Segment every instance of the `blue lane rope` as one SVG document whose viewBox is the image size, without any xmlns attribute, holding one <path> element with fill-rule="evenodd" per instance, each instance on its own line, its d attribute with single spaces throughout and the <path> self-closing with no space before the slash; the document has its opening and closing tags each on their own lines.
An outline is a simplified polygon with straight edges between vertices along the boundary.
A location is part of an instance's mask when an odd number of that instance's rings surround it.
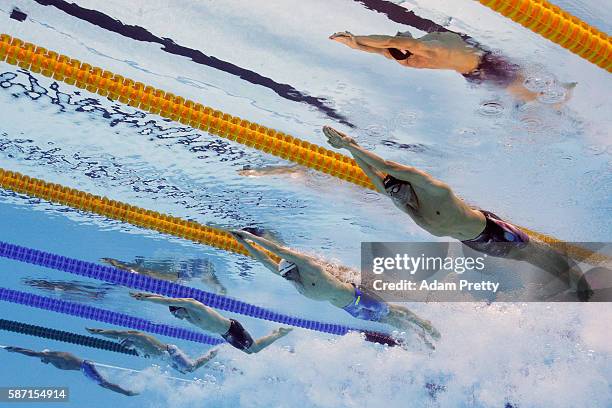
<svg viewBox="0 0 612 408">
<path fill-rule="evenodd" d="M 224 296 L 185 286 L 171 282 L 135 273 L 128 272 L 112 267 L 79 260 L 0 241 L 0 256 L 18 261 L 37 265 L 136 289 L 171 297 L 193 298 L 210 307 L 279 323 L 337 335 L 344 335 L 351 331 L 362 332 L 365 336 L 366 340 L 394 346 L 399 344 L 390 335 L 374 331 L 360 329 L 332 323 L 327 323 L 286 315 Z"/>
<path fill-rule="evenodd" d="M 218 345 L 225 342 L 222 339 L 210 336 L 200 332 L 196 332 L 186 329 L 168 325 L 155 323 L 142 318 L 134 317 L 129 315 L 74 302 L 66 301 L 0 287 L 0 300 L 79 317 L 129 328 L 186 340 L 213 345 Z"/>
<path fill-rule="evenodd" d="M 2 330 L 58 341 L 99 349 L 125 354 L 129 355 L 138 356 L 136 350 L 124 347 L 119 343 L 108 340 L 93 337 L 74 333 L 26 323 L 4 319 L 0 319 L 0 330 Z"/>
</svg>

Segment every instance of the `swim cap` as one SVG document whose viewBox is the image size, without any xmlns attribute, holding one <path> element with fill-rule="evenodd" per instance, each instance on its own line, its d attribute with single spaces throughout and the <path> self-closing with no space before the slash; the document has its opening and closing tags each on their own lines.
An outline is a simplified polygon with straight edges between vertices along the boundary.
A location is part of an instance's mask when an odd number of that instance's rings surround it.
<svg viewBox="0 0 612 408">
<path fill-rule="evenodd" d="M 413 199 L 414 192 L 410 183 L 406 181 L 398 179 L 390 175 L 387 175 L 383 182 L 385 190 L 387 193 L 393 200 L 401 202 L 405 204 L 409 204 Z"/>
<path fill-rule="evenodd" d="M 293 271 L 297 271 L 297 266 L 295 263 L 288 261 L 282 258 L 278 266 L 278 270 L 280 275 L 284 278 L 286 277 L 289 272 Z"/>
</svg>

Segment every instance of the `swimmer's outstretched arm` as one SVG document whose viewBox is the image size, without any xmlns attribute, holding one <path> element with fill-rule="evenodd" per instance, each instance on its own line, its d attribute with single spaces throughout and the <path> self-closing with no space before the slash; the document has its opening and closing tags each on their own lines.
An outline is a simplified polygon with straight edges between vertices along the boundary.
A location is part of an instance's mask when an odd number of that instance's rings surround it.
<svg viewBox="0 0 612 408">
<path fill-rule="evenodd" d="M 190 298 L 170 298 L 162 296 L 140 292 L 130 292 L 130 296 L 137 300 L 146 301 L 153 303 L 160 304 L 168 306 L 172 306 L 188 308 L 194 308 L 201 309 L 206 307 L 199 302 L 194 299 Z"/>
<path fill-rule="evenodd" d="M 434 178 L 429 174 L 414 167 L 401 164 L 386 160 L 370 151 L 360 146 L 349 136 L 328 126 L 324 126 L 324 132 L 328 138 L 328 142 L 334 147 L 347 149 L 356 158 L 360 159 L 380 172 L 388 174 L 398 179 L 406 181 L 418 186 L 429 189 L 434 188 L 447 191 L 449 187 L 444 183 Z"/>
<path fill-rule="evenodd" d="M 21 354 L 28 356 L 37 357 L 41 357 L 45 355 L 45 353 L 41 352 L 34 351 L 29 349 L 22 348 L 20 347 L 9 346 L 4 349 L 9 352 L 13 352 Z"/>
<path fill-rule="evenodd" d="M 101 329 L 95 328 L 86 328 L 87 331 L 92 334 L 96 334 L 105 337 L 116 340 L 132 339 L 137 338 L 141 342 L 145 342 L 153 346 L 161 348 L 164 344 L 154 337 L 145 333 L 139 331 L 129 330 Z"/>
<path fill-rule="evenodd" d="M 307 256 L 295 251 L 288 248 L 283 247 L 273 242 L 261 237 L 252 234 L 246 231 L 236 231 L 235 233 L 239 234 L 243 239 L 247 239 L 253 242 L 267 250 L 286 260 L 291 262 L 298 263 L 310 262 L 312 260 Z"/>
<path fill-rule="evenodd" d="M 372 182 L 378 191 L 379 192 L 385 194 L 384 182 L 385 175 L 359 157 L 353 154 L 354 159 L 358 165 L 364 172 Z M 340 133 L 328 126 L 323 126 L 323 132 L 328 139 L 330 144 L 335 147 L 339 147 L 334 140 L 339 136 L 335 135 Z"/>
<path fill-rule="evenodd" d="M 355 40 L 355 36 L 348 32 L 341 32 L 333 34 L 328 38 L 346 45 L 351 48 L 371 53 L 379 54 L 391 59 L 394 59 L 388 50 L 388 48 L 383 48 L 373 47 L 365 45 L 359 43 Z"/>
<path fill-rule="evenodd" d="M 241 234 L 242 231 L 230 231 L 230 234 L 241 244 L 245 247 L 254 258 L 265 266 L 274 273 L 278 274 L 278 264 L 269 256 L 267 252 L 261 249 L 254 245 L 249 241 L 243 238 Z"/>
<path fill-rule="evenodd" d="M 371 35 L 362 36 L 354 35 L 347 31 L 333 34 L 330 38 L 337 41 L 342 42 L 350 46 L 351 42 L 358 46 L 362 46 L 375 49 L 387 50 L 389 48 L 396 48 L 410 51 L 412 53 L 418 55 L 429 56 L 431 52 L 431 48 L 423 41 L 405 36 Z"/>
</svg>

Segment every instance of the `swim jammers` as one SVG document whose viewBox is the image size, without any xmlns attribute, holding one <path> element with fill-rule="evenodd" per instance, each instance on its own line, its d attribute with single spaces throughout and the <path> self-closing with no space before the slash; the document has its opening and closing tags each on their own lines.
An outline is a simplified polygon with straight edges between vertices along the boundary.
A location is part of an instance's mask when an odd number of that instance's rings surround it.
<svg viewBox="0 0 612 408">
<path fill-rule="evenodd" d="M 81 364 L 80 370 L 86 377 L 98 384 L 103 384 L 107 382 L 101 375 L 96 368 L 93 362 L 88 360 L 84 360 Z"/>
<path fill-rule="evenodd" d="M 472 71 L 462 75 L 468 82 L 478 84 L 485 82 L 493 83 L 503 87 L 510 85 L 517 78 L 520 67 L 516 64 L 509 62 L 505 58 L 490 51 L 484 51 L 484 54 L 481 56 L 479 65 Z"/>
<path fill-rule="evenodd" d="M 496 257 L 506 257 L 512 248 L 524 248 L 529 241 L 529 236 L 518 228 L 502 220 L 493 213 L 484 210 L 480 210 L 486 218 L 486 225 L 483 231 L 474 239 L 462 241 L 463 244 L 477 251 Z"/>
<path fill-rule="evenodd" d="M 355 295 L 352 302 L 343 308 L 346 311 L 354 317 L 364 320 L 375 321 L 379 321 L 389 314 L 389 308 L 386 303 L 370 295 L 363 293 L 360 289 L 355 286 Z"/>
<path fill-rule="evenodd" d="M 228 343 L 237 348 L 244 351 L 250 348 L 254 342 L 251 336 L 243 327 L 239 322 L 233 319 L 230 319 L 230 327 L 228 331 L 222 336 Z"/>
</svg>

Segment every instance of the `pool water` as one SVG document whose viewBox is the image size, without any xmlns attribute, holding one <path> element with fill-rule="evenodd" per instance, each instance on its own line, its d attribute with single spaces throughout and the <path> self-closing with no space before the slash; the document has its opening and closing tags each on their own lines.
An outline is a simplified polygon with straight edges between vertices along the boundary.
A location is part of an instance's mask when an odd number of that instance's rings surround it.
<svg viewBox="0 0 612 408">
<path fill-rule="evenodd" d="M 0 1 L 3 32 L 323 146 L 322 125 L 329 124 L 353 135 L 361 144 L 390 159 L 414 165 L 447 182 L 467 201 L 528 227 L 568 241 L 609 241 L 612 234 L 612 160 L 610 74 L 471 1 L 401 1 L 402 6 L 503 52 L 526 67 L 529 86 L 543 93 L 539 100 L 522 104 L 496 89 L 469 86 L 459 75 L 444 71 L 410 70 L 379 57 L 354 51 L 326 39 L 333 32 L 347 30 L 358 34 L 389 33 L 411 29 L 354 1 L 306 1 L 164 2 L 76 1 L 78 6 L 113 18 L 92 24 L 63 6 L 68 2 Z M 258 355 L 247 355 L 223 345 L 214 365 L 187 376 L 142 359 L 0 331 L 0 345 L 67 351 L 103 364 L 145 371 L 136 374 L 108 367 L 103 373 L 142 394 L 132 399 L 106 391 L 74 372 L 61 371 L 32 359 L 1 352 L 0 385 L 69 386 L 73 406 L 170 407 L 210 406 L 287 407 L 389 406 L 502 407 L 508 403 L 523 407 L 612 407 L 612 349 L 609 338 L 610 304 L 410 304 L 415 312 L 432 321 L 444 336 L 433 354 L 425 351 L 415 337 L 409 351 L 365 343 L 356 335 L 336 337 L 298 329 Z M 242 168 L 288 165 L 279 159 L 0 62 L 0 167 L 224 229 L 260 225 L 288 245 L 347 266 L 358 267 L 361 241 L 428 241 L 433 239 L 376 194 L 306 169 L 262 177 L 244 177 Z M 329 305 L 302 298 L 288 283 L 247 258 L 0 190 L 0 240 L 94 262 L 105 256 L 132 262 L 202 265 L 215 274 L 230 296 L 299 317 L 387 331 L 384 325 L 356 320 Z M 156 306 L 133 301 L 124 288 L 0 258 L 5 287 L 91 304 L 173 325 L 185 325 Z M 108 327 L 99 323 L 2 303 L 0 317 L 85 334 L 84 327 Z M 604 1 L 565 1 L 557 3 L 609 33 L 609 9 Z M 223 313 L 240 320 L 256 337 L 269 333 L 278 324 Z M 200 344 L 175 341 L 194 357 L 208 350 Z M 130 25 L 147 29 L 149 41 L 130 39 Z M 29 16 L 23 23 L 7 18 L 15 5 Z M 567 103 L 559 83 L 578 82 Z M 187 284 L 207 290 L 199 277 Z"/>
</svg>

